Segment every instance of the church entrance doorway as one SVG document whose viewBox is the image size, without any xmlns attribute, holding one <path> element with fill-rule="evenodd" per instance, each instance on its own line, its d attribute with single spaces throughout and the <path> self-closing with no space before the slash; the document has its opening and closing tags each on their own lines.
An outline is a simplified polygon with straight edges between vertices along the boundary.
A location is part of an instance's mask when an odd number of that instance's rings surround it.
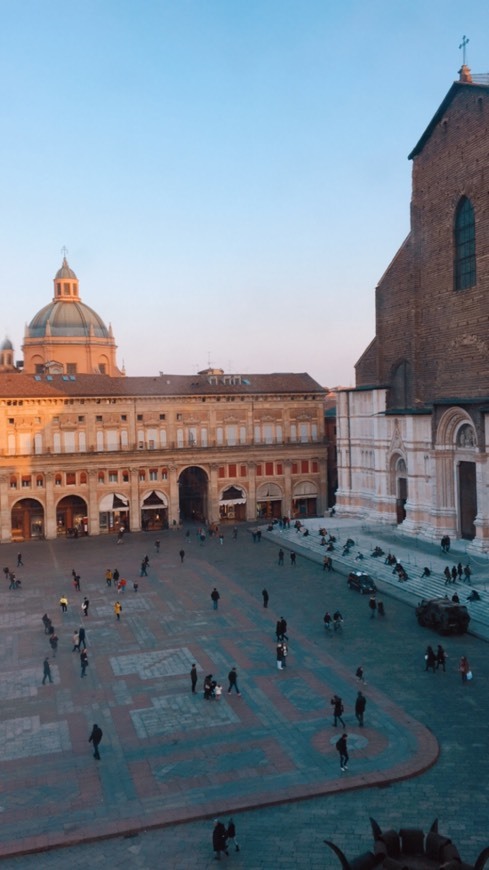
<svg viewBox="0 0 489 870">
<path fill-rule="evenodd" d="M 405 507 L 407 499 L 407 478 L 400 477 L 397 481 L 396 515 L 396 520 L 398 525 L 402 523 L 406 517 L 406 511 Z"/>
<path fill-rule="evenodd" d="M 468 540 L 473 540 L 475 536 L 475 520 L 477 512 L 476 462 L 461 461 L 458 466 L 459 501 L 460 533 L 462 538 Z"/>
<path fill-rule="evenodd" d="M 200 522 L 205 522 L 208 517 L 208 479 L 206 473 L 199 467 L 189 467 L 180 473 L 179 482 L 179 507 L 181 520 L 194 520 Z"/>
</svg>

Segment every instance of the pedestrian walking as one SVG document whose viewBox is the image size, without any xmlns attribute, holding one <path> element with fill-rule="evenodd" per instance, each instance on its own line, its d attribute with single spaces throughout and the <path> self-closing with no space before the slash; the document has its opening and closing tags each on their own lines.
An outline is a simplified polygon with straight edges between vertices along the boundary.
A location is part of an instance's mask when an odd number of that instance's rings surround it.
<svg viewBox="0 0 489 870">
<path fill-rule="evenodd" d="M 140 575 L 141 577 L 146 576 L 147 576 L 147 565 L 144 559 L 143 559 L 141 563 Z"/>
<path fill-rule="evenodd" d="M 72 652 L 76 651 L 80 652 L 80 640 L 79 633 L 76 629 L 73 633 L 73 645 Z"/>
<path fill-rule="evenodd" d="M 343 733 L 339 739 L 336 744 L 336 748 L 339 754 L 340 760 L 340 768 L 342 772 L 346 771 L 348 767 L 349 756 L 347 746 L 347 734 Z"/>
<path fill-rule="evenodd" d="M 363 666 L 359 666 L 356 671 L 356 676 L 359 681 L 363 684 L 367 683 L 364 677 L 364 670 Z"/>
<path fill-rule="evenodd" d="M 293 568 L 296 564 L 296 555 L 294 551 L 291 551 L 290 554 L 290 563 Z"/>
<path fill-rule="evenodd" d="M 137 592 L 139 587 L 139 585 L 138 581 L 133 581 L 133 586 L 134 592 L 138 593 Z"/>
<path fill-rule="evenodd" d="M 236 667 L 232 667 L 228 675 L 229 686 L 228 687 L 228 694 L 231 694 L 232 689 L 234 688 L 237 694 L 241 695 L 238 687 L 237 680 L 237 672 Z"/>
<path fill-rule="evenodd" d="M 464 568 L 464 579 L 465 577 L 464 583 L 465 581 L 469 585 L 471 581 L 472 571 L 469 565 L 467 564 Z"/>
<path fill-rule="evenodd" d="M 461 563 L 460 561 L 457 565 L 457 572 L 458 578 L 461 582 L 462 579 L 463 573 L 463 568 Z"/>
<path fill-rule="evenodd" d="M 333 724 L 335 728 L 339 720 L 344 729 L 345 725 L 344 721 L 342 717 L 344 710 L 344 706 L 341 697 L 335 694 L 331 700 L 331 705 L 333 705 L 333 712 L 334 722 Z"/>
<path fill-rule="evenodd" d="M 89 599 L 85 596 L 82 604 L 81 607 L 84 617 L 88 617 L 89 605 Z"/>
<path fill-rule="evenodd" d="M 53 657 L 56 657 L 56 655 L 58 644 L 58 636 L 54 633 L 50 636 L 49 641 L 49 643 L 53 652 Z"/>
<path fill-rule="evenodd" d="M 283 616 L 280 619 L 280 640 L 284 641 L 285 640 L 289 641 L 288 640 L 287 629 L 287 622 Z"/>
<path fill-rule="evenodd" d="M 224 541 L 224 536 L 221 532 L 219 535 L 219 542 L 221 546 L 223 545 Z"/>
<path fill-rule="evenodd" d="M 83 644 L 84 649 L 86 649 L 86 635 L 85 628 L 81 625 L 78 632 L 79 636 L 79 641 L 81 646 Z"/>
<path fill-rule="evenodd" d="M 115 585 L 118 583 L 120 576 L 120 574 L 117 568 L 115 569 L 114 569 L 112 577 L 114 585 Z"/>
<path fill-rule="evenodd" d="M 284 562 L 284 552 L 282 548 L 280 548 L 278 554 L 278 564 L 279 566 L 283 566 Z"/>
<path fill-rule="evenodd" d="M 76 591 L 80 592 L 81 591 L 80 582 L 80 575 L 79 575 L 75 573 L 74 577 L 73 578 L 73 585 Z"/>
<path fill-rule="evenodd" d="M 472 678 L 472 672 L 468 660 L 466 656 L 462 656 L 459 663 L 459 671 L 461 675 L 462 682 L 465 683 Z"/>
<path fill-rule="evenodd" d="M 375 595 L 373 593 L 370 597 L 369 601 L 370 617 L 371 619 L 375 618 L 377 608 L 377 604 Z"/>
<path fill-rule="evenodd" d="M 364 726 L 364 714 L 366 706 L 366 699 L 362 692 L 358 690 L 357 697 L 355 703 L 355 715 L 357 719 L 359 726 L 362 727 Z"/>
<path fill-rule="evenodd" d="M 47 678 L 51 684 L 53 682 L 52 677 L 49 660 L 49 657 L 46 656 L 43 663 L 43 678 L 42 683 L 44 686 Z"/>
<path fill-rule="evenodd" d="M 158 538 L 154 543 L 155 552 L 158 554 L 160 551 L 160 541 Z"/>
<path fill-rule="evenodd" d="M 236 834 L 236 827 L 234 822 L 232 818 L 230 818 L 228 824 L 226 832 L 226 836 L 228 840 L 231 840 L 234 844 L 236 853 L 240 851 L 240 849 Z"/>
<path fill-rule="evenodd" d="M 88 739 L 88 742 L 92 743 L 94 751 L 93 756 L 96 760 L 100 760 L 99 747 L 100 743 L 102 739 L 103 735 L 102 729 L 95 723 L 93 726 L 91 733 Z"/>
<path fill-rule="evenodd" d="M 105 574 L 105 578 L 107 587 L 111 587 L 113 578 L 113 573 L 111 569 L 107 569 Z"/>
<path fill-rule="evenodd" d="M 269 596 L 268 590 L 264 588 L 262 591 L 263 602 L 263 606 L 265 609 L 268 608 Z"/>
<path fill-rule="evenodd" d="M 22 555 L 20 551 L 17 556 L 17 568 L 19 567 L 23 567 Z"/>
<path fill-rule="evenodd" d="M 220 597 L 220 595 L 216 587 L 214 587 L 211 593 L 211 597 L 213 604 L 213 609 L 216 610 L 218 609 L 218 604 Z"/>
<path fill-rule="evenodd" d="M 122 610 L 122 606 L 118 600 L 117 600 L 114 605 L 114 612 L 117 620 L 120 621 L 120 617 Z"/>
<path fill-rule="evenodd" d="M 215 853 L 215 860 L 221 860 L 221 852 L 224 852 L 225 856 L 229 854 L 226 848 L 226 829 L 223 823 L 218 820 L 220 819 L 214 819 L 214 827 L 212 835 L 212 846 Z"/>
<path fill-rule="evenodd" d="M 282 662 L 282 668 L 286 668 L 287 664 L 288 648 L 286 641 L 282 642 L 282 657 L 283 655 Z"/>
<path fill-rule="evenodd" d="M 232 533 L 233 540 L 237 540 L 238 536 L 238 529 L 236 525 L 233 529 L 233 535 Z"/>
<path fill-rule="evenodd" d="M 435 668 L 437 660 L 437 658 L 431 645 L 428 645 L 425 655 L 425 671 L 432 670 L 433 674 L 435 672 Z"/>
<path fill-rule="evenodd" d="M 180 549 L 179 553 L 181 562 L 183 564 L 185 556 L 185 551 L 184 549 Z"/>
<path fill-rule="evenodd" d="M 62 596 L 59 601 L 60 608 L 63 613 L 67 612 L 68 604 L 68 600 L 66 596 Z"/>
<path fill-rule="evenodd" d="M 277 669 L 282 670 L 283 666 L 283 650 L 282 643 L 279 641 L 277 644 L 276 649 L 276 653 Z"/>
<path fill-rule="evenodd" d="M 436 658 L 436 667 L 437 671 L 441 666 L 444 673 L 446 669 L 445 667 L 446 663 L 446 653 L 442 645 L 438 645 L 437 649 Z"/>
<path fill-rule="evenodd" d="M 198 678 L 196 665 L 194 662 L 191 667 L 190 675 L 191 681 L 191 690 L 194 695 L 196 692 L 196 687 Z"/>
<path fill-rule="evenodd" d="M 86 669 L 88 665 L 88 655 L 86 649 L 84 649 L 80 654 L 81 676 L 83 679 L 86 675 Z"/>
</svg>

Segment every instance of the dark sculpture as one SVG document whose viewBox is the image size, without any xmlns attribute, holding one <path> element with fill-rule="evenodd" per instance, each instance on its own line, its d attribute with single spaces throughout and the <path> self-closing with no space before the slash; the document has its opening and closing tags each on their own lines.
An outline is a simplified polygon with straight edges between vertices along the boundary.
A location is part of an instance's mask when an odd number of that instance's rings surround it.
<svg viewBox="0 0 489 870">
<path fill-rule="evenodd" d="M 374 819 L 370 818 L 374 842 L 373 850 L 348 861 L 342 850 L 329 840 L 324 841 L 338 857 L 343 870 L 369 870 L 376 867 L 382 867 L 386 870 L 483 870 L 489 857 L 489 845 L 481 851 L 474 865 L 463 862 L 456 847 L 448 837 L 438 834 L 438 818 L 434 821 L 427 835 L 421 829 L 403 828 L 398 831 L 392 830 L 383 831 Z"/>
</svg>

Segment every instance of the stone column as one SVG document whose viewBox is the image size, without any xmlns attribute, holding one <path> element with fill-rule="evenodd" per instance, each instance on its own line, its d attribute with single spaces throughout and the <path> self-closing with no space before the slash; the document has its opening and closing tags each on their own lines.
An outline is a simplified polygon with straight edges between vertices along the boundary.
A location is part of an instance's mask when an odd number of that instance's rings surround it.
<svg viewBox="0 0 489 870">
<path fill-rule="evenodd" d="M 256 521 L 257 517 L 256 492 L 256 464 L 253 462 L 248 462 L 247 466 L 248 468 L 248 494 L 246 506 L 246 515 L 247 521 Z"/>
<path fill-rule="evenodd" d="M 210 465 L 207 511 L 208 515 L 207 519 L 209 523 L 219 523 L 220 519 L 219 502 L 219 492 L 218 465 L 214 463 Z"/>
<path fill-rule="evenodd" d="M 46 477 L 46 501 L 44 521 L 44 532 L 46 539 L 56 539 L 57 535 L 57 529 L 55 503 L 54 486 L 54 476 L 53 472 L 47 472 Z"/>
<path fill-rule="evenodd" d="M 98 473 L 94 468 L 88 471 L 88 530 L 90 535 L 100 535 L 99 509 L 97 489 L 98 479 Z"/>
<path fill-rule="evenodd" d="M 179 485 L 178 487 L 177 468 L 175 465 L 168 466 L 170 493 L 169 511 L 168 520 L 170 528 L 174 526 L 174 521 L 178 525 L 180 518 Z"/>
<path fill-rule="evenodd" d="M 139 501 L 139 469 L 135 468 L 131 468 L 130 473 L 130 496 L 129 500 L 130 520 L 130 529 L 135 532 L 141 530 L 141 511 Z"/>
<path fill-rule="evenodd" d="M 3 473 L 0 477 L 0 541 L 6 542 L 11 540 L 11 512 L 9 506 L 9 476 Z"/>
<path fill-rule="evenodd" d="M 285 474 L 285 494 L 283 508 L 283 516 L 292 517 L 292 476 L 291 472 L 292 468 L 292 464 L 291 460 L 285 460 L 284 464 Z"/>
</svg>

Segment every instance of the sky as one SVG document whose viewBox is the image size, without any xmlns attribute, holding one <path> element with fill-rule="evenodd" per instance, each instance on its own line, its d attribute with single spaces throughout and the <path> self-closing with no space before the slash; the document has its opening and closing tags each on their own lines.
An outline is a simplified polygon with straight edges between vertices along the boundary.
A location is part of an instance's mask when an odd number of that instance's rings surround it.
<svg viewBox="0 0 489 870">
<path fill-rule="evenodd" d="M 112 326 L 118 347 L 117 359 L 129 375 L 191 374 L 210 365 L 232 373 L 307 372 L 323 386 L 354 385 L 354 364 L 375 335 L 375 287 L 409 231 L 411 164 L 407 159 L 458 74 L 462 62 L 461 37 L 468 36 L 466 61 L 473 73 L 489 73 L 487 0 L 463 4 L 447 0 L 115 0 L 0 0 L 0 334 L 12 339 L 19 360 L 25 325 L 53 296 L 53 279 L 67 247 L 67 260 L 80 281 L 80 298 Z"/>
</svg>

